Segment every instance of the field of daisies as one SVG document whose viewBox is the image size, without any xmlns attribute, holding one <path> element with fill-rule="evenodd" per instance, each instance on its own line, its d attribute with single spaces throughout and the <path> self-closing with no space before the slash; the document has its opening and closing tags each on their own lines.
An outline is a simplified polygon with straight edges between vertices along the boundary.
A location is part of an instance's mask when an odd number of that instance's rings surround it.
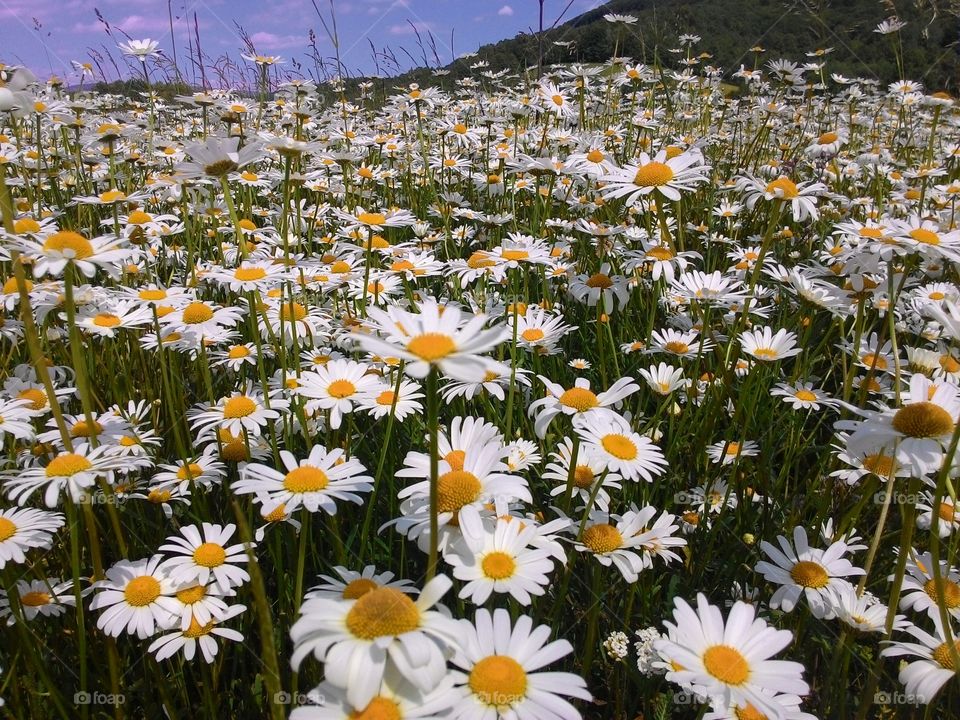
<svg viewBox="0 0 960 720">
<path fill-rule="evenodd" d="M 6 65 L 0 90 L 0 386 L 0 716 L 12 718 L 536 719 L 667 719 L 960 718 L 960 507 L 957 496 L 960 395 L 960 109 L 951 96 L 907 79 L 888 85 L 830 74 L 828 56 L 806 65 L 763 61 L 727 76 L 698 60 L 697 38 L 686 37 L 674 68 L 611 62 L 547 69 L 541 78 L 479 71 L 473 80 L 396 88 L 366 85 L 350 99 L 337 87 L 296 80 L 255 97 L 213 90 L 168 101 L 69 91 Z"/>
</svg>

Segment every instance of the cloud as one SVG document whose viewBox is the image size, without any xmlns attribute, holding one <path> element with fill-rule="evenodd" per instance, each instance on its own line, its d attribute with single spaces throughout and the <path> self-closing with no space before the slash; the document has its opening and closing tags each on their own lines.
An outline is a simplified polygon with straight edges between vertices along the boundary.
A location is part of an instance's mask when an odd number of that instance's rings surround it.
<svg viewBox="0 0 960 720">
<path fill-rule="evenodd" d="M 497 11 L 497 15 L 502 16 L 509 17 L 514 15 L 514 9 L 509 5 L 504 5 Z"/>
<path fill-rule="evenodd" d="M 406 22 L 393 25 L 388 28 L 388 32 L 393 35 L 410 35 L 414 34 L 414 27 L 418 31 L 422 33 L 433 30 L 432 24 L 428 22 L 423 22 L 419 21 L 412 23 Z"/>
<path fill-rule="evenodd" d="M 269 32 L 260 31 L 251 35 L 250 39 L 258 49 L 272 49 L 285 48 L 300 45 L 306 45 L 306 40 L 305 36 L 288 35 L 279 35 Z"/>
<path fill-rule="evenodd" d="M 134 14 L 117 21 L 107 18 L 112 28 L 119 29 L 130 34 L 136 33 L 147 34 L 152 33 L 157 34 L 169 32 L 169 16 L 149 16 Z M 72 28 L 74 32 L 99 32 L 105 28 L 99 21 L 95 20 L 88 23 L 78 22 Z"/>
</svg>

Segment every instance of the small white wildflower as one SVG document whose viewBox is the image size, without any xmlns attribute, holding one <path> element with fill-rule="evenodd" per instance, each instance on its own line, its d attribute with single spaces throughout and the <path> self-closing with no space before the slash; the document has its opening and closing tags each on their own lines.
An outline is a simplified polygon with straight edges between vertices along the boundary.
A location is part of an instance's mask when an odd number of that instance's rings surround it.
<svg viewBox="0 0 960 720">
<path fill-rule="evenodd" d="M 653 665 L 658 660 L 658 656 L 654 649 L 654 645 L 655 641 L 661 638 L 661 633 L 654 627 L 648 627 L 635 632 L 637 640 L 633 645 L 637 654 L 637 667 L 639 672 L 645 676 L 652 676 L 663 672 Z"/>
<path fill-rule="evenodd" d="M 603 643 L 604 648 L 608 656 L 614 660 L 619 661 L 625 658 L 629 653 L 628 639 L 625 633 L 617 631 L 610 634 Z"/>
</svg>

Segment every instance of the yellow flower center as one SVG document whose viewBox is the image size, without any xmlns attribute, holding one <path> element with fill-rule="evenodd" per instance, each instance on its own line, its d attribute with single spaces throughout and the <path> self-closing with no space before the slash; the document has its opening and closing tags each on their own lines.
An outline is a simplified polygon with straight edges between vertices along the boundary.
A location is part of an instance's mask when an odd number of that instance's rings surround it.
<svg viewBox="0 0 960 720">
<path fill-rule="evenodd" d="M 282 303 L 279 309 L 279 317 L 287 322 L 295 322 L 300 321 L 307 315 L 307 311 L 305 307 L 299 303 L 295 302 L 290 303 Z"/>
<path fill-rule="evenodd" d="M 763 359 L 772 360 L 778 357 L 777 351 L 768 347 L 759 347 L 754 349 L 752 354 L 759 359 Z"/>
<path fill-rule="evenodd" d="M 342 399 L 353 395 L 356 391 L 356 387 L 351 381 L 340 379 L 331 383 L 327 389 L 329 395 L 338 399 Z"/>
<path fill-rule="evenodd" d="M 861 363 L 869 367 L 874 367 L 875 369 L 884 370 L 888 367 L 888 363 L 884 357 L 876 355 L 872 353 L 866 353 L 861 358 Z"/>
<path fill-rule="evenodd" d="M 771 194 L 784 199 L 791 199 L 796 198 L 799 194 L 799 190 L 796 184 L 786 176 L 782 176 L 766 185 L 765 192 Z"/>
<path fill-rule="evenodd" d="M 583 489 L 591 487 L 595 476 L 591 467 L 587 465 L 577 465 L 574 471 L 573 483 L 576 487 Z"/>
<path fill-rule="evenodd" d="M 247 357 L 250 355 L 250 350 L 246 346 L 242 345 L 236 345 L 232 346 L 228 352 L 228 359 L 239 359 Z"/>
<path fill-rule="evenodd" d="M 229 399 L 225 404 L 223 410 L 223 415 L 225 419 L 229 419 L 246 417 L 252 414 L 257 408 L 256 404 L 251 398 L 244 396 L 237 396 Z"/>
<path fill-rule="evenodd" d="M 157 504 L 168 502 L 172 496 L 172 492 L 168 490 L 163 490 L 155 489 L 150 491 L 147 499 L 151 502 Z"/>
<path fill-rule="evenodd" d="M 472 269 L 478 269 L 490 267 L 496 264 L 494 260 L 489 257 L 489 255 L 481 251 L 478 251 L 473 253 L 467 261 L 467 265 Z"/>
<path fill-rule="evenodd" d="M 672 353 L 679 354 L 686 354 L 689 350 L 689 344 L 679 341 L 670 341 L 664 344 L 664 349 Z"/>
<path fill-rule="evenodd" d="M 952 610 L 960 606 L 960 585 L 943 577 L 943 591 L 942 596 L 936 592 L 935 580 L 931 579 L 925 583 L 923 589 L 933 602 L 938 605 L 944 604 L 948 610 Z"/>
<path fill-rule="evenodd" d="M 202 475 L 204 471 L 200 465 L 195 463 L 189 463 L 181 466 L 177 471 L 177 478 L 182 481 L 191 480 Z"/>
<path fill-rule="evenodd" d="M 424 333 L 413 338 L 408 342 L 407 350 L 424 361 L 432 362 L 448 356 L 456 351 L 456 345 L 450 336 L 439 333 Z"/>
<path fill-rule="evenodd" d="M 799 585 L 806 588 L 811 588 L 818 589 L 826 587 L 829 583 L 829 575 L 823 566 L 818 563 L 811 561 L 798 561 L 790 571 L 791 578 Z"/>
<path fill-rule="evenodd" d="M 378 405 L 385 406 L 392 406 L 394 402 L 395 397 L 395 393 L 391 390 L 387 390 L 382 392 L 377 396 L 376 401 Z"/>
<path fill-rule="evenodd" d="M 81 472 L 87 471 L 93 467 L 91 462 L 85 457 L 81 455 L 72 453 L 64 453 L 54 458 L 45 468 L 45 473 L 48 478 L 59 477 L 70 477 Z"/>
<path fill-rule="evenodd" d="M 958 669 L 954 663 L 950 648 L 947 643 L 942 643 L 931 653 L 932 659 L 945 669 L 956 671 Z M 954 640 L 954 650 L 960 654 L 960 640 Z"/>
<path fill-rule="evenodd" d="M 516 563 L 513 557 L 504 552 L 496 551 L 487 554 L 483 559 L 481 563 L 481 567 L 484 574 L 487 578 L 495 580 L 500 580 L 512 577 L 516 569 Z"/>
<path fill-rule="evenodd" d="M 808 390 L 802 389 L 795 392 L 794 396 L 799 400 L 806 402 L 813 402 L 817 400 L 816 394 Z"/>
<path fill-rule="evenodd" d="M 598 163 L 604 160 L 605 156 L 603 152 L 597 149 L 593 149 L 586 155 L 586 159 L 590 162 L 594 163 Z"/>
<path fill-rule="evenodd" d="M 81 260 L 91 257 L 94 253 L 93 247 L 89 241 L 81 235 L 75 232 L 69 231 L 60 231 L 50 236 L 44 243 L 43 250 L 57 252 L 66 257 Z"/>
<path fill-rule="evenodd" d="M 356 637 L 366 640 L 373 640 L 379 637 L 401 635 L 415 630 L 420 626 L 421 618 L 420 611 L 407 595 L 393 588 L 379 587 L 364 594 L 354 603 L 346 617 L 346 628 Z"/>
<path fill-rule="evenodd" d="M 371 225 L 382 225 L 386 220 L 385 215 L 380 213 L 372 213 L 364 212 L 357 216 L 357 218 L 361 223 Z"/>
<path fill-rule="evenodd" d="M 31 591 L 22 595 L 20 599 L 22 605 L 30 607 L 37 607 L 49 604 L 51 597 L 48 593 L 39 591 Z"/>
<path fill-rule="evenodd" d="M 836 142 L 839 138 L 838 134 L 834 132 L 830 131 L 822 134 L 818 139 L 818 144 L 824 145 L 828 145 Z"/>
<path fill-rule="evenodd" d="M 657 246 L 652 248 L 646 252 L 647 257 L 653 258 L 654 260 L 661 261 L 669 261 L 675 257 L 673 252 L 668 248 L 664 246 Z"/>
<path fill-rule="evenodd" d="M 258 267 L 242 267 L 236 269 L 234 273 L 234 278 L 239 281 L 255 281 L 265 278 L 267 274 L 264 268 Z"/>
<path fill-rule="evenodd" d="M 502 257 L 509 261 L 518 261 L 528 259 L 530 256 L 528 251 L 516 249 L 506 249 L 501 251 Z"/>
<path fill-rule="evenodd" d="M 585 546 L 593 552 L 599 554 L 609 553 L 621 547 L 623 542 L 623 538 L 620 532 L 615 526 L 608 524 L 596 524 L 586 528 L 582 537 L 582 541 Z"/>
<path fill-rule="evenodd" d="M 933 231 L 921 228 L 917 228 L 909 232 L 910 237 L 916 241 L 924 244 L 935 245 L 940 245 L 940 240 L 939 235 Z"/>
<path fill-rule="evenodd" d="M 293 493 L 304 493 L 317 492 L 321 491 L 327 487 L 329 483 L 329 478 L 323 470 L 312 466 L 301 466 L 287 473 L 283 481 L 283 485 L 285 489 Z"/>
<path fill-rule="evenodd" d="M 375 590 L 380 586 L 374 581 L 367 578 L 358 578 L 347 584 L 343 591 L 342 595 L 343 599 L 350 600 L 358 599 L 371 591 Z"/>
<path fill-rule="evenodd" d="M 629 437 L 622 434 L 613 433 L 605 435 L 601 440 L 602 446 L 608 453 L 621 460 L 632 460 L 636 458 L 638 453 L 637 447 L 634 441 Z"/>
<path fill-rule="evenodd" d="M 10 538 L 17 532 L 17 525 L 7 518 L 0 515 L 0 542 L 6 541 Z"/>
<path fill-rule="evenodd" d="M 633 181 L 634 184 L 641 187 L 655 187 L 665 185 L 671 181 L 675 175 L 673 170 L 669 165 L 655 161 L 652 161 L 638 168 Z"/>
<path fill-rule="evenodd" d="M 20 286 L 17 281 L 16 277 L 10 277 L 3 285 L 2 292 L 5 294 L 10 294 L 19 293 Z M 29 293 L 34 287 L 33 282 L 25 278 L 24 285 Z"/>
<path fill-rule="evenodd" d="M 86 421 L 80 420 L 73 424 L 70 430 L 70 434 L 72 438 L 87 437 L 94 437 L 103 432 L 103 426 L 98 422 L 94 421 L 92 430 Z"/>
<path fill-rule="evenodd" d="M 205 588 L 201 585 L 196 585 L 178 591 L 176 594 L 177 599 L 186 605 L 191 605 L 199 601 L 205 597 Z"/>
<path fill-rule="evenodd" d="M 193 553 L 193 559 L 196 564 L 203 567 L 210 568 L 218 567 L 224 564 L 226 558 L 226 554 L 224 549 L 221 545 L 210 542 L 205 542 L 196 548 Z"/>
<path fill-rule="evenodd" d="M 189 627 L 182 633 L 185 638 L 194 639 L 204 636 L 210 633 L 214 625 L 213 621 L 201 626 L 194 616 L 191 620 Z"/>
<path fill-rule="evenodd" d="M 127 603 L 134 607 L 143 607 L 151 604 L 161 595 L 161 586 L 159 581 L 155 578 L 149 575 L 143 575 L 132 579 L 126 586 L 124 590 L 124 596 Z"/>
<path fill-rule="evenodd" d="M 94 316 L 92 323 L 98 327 L 113 328 L 120 324 L 120 318 L 110 313 L 100 313 Z"/>
<path fill-rule="evenodd" d="M 585 388 L 575 387 L 565 391 L 558 400 L 563 405 L 574 409 L 578 412 L 585 412 L 591 409 L 599 406 L 599 401 L 596 395 L 591 391 Z"/>
<path fill-rule="evenodd" d="M 201 302 L 192 302 L 184 308 L 182 317 L 185 324 L 199 324 L 208 321 L 214 317 L 214 311 L 209 306 Z"/>
<path fill-rule="evenodd" d="M 724 684 L 733 685 L 740 685 L 746 682 L 750 675 L 750 667 L 746 658 L 735 648 L 725 645 L 714 645 L 707 648 L 703 655 L 703 663 L 707 672 Z"/>
<path fill-rule="evenodd" d="M 736 707 L 734 713 L 737 720 L 768 720 L 768 716 L 758 710 L 752 705 L 748 703 L 745 707 Z"/>
<path fill-rule="evenodd" d="M 438 478 L 438 497 L 437 508 L 439 513 L 456 512 L 466 505 L 475 501 L 481 492 L 482 486 L 478 478 L 470 472 L 461 469 L 448 471 Z"/>
<path fill-rule="evenodd" d="M 354 711 L 349 715 L 350 720 L 402 720 L 403 716 L 397 703 L 389 698 L 380 696 L 372 699 L 368 705 L 361 711 Z"/>
<path fill-rule="evenodd" d="M 126 195 L 121 191 L 114 189 L 100 194 L 99 199 L 105 203 L 110 203 L 122 200 L 126 198 Z"/>
<path fill-rule="evenodd" d="M 520 335 L 523 339 L 529 342 L 535 342 L 544 338 L 545 334 L 540 328 L 528 328 Z"/>
<path fill-rule="evenodd" d="M 944 372 L 952 374 L 960 372 L 960 362 L 954 357 L 950 355 L 942 355 L 938 361 L 939 365 Z"/>
<path fill-rule="evenodd" d="M 141 300 L 150 301 L 156 301 L 164 299 L 167 297 L 167 293 L 163 290 L 159 289 L 146 289 L 140 291 L 138 295 Z"/>
<path fill-rule="evenodd" d="M 444 457 L 444 459 L 450 466 L 451 470 L 463 470 L 466 454 L 464 450 L 453 450 Z"/>
<path fill-rule="evenodd" d="M 954 423 L 950 414 L 943 408 L 933 402 L 919 402 L 903 406 L 894 416 L 892 422 L 893 428 L 904 435 L 914 438 L 933 438 L 949 434 L 953 431 Z"/>
<path fill-rule="evenodd" d="M 16 234 L 33 233 L 38 233 L 41 229 L 41 224 L 32 218 L 21 218 L 14 223 L 14 231 Z"/>
<path fill-rule="evenodd" d="M 527 689 L 527 675 L 522 666 L 513 658 L 505 655 L 492 655 L 482 659 L 476 663 L 470 673 L 468 683 L 470 688 L 480 701 L 484 704 L 497 707 L 510 706 L 524 699 Z"/>
<path fill-rule="evenodd" d="M 585 283 L 589 288 L 595 288 L 606 289 L 612 287 L 614 283 L 610 277 L 603 273 L 596 273 L 588 278 Z"/>
</svg>

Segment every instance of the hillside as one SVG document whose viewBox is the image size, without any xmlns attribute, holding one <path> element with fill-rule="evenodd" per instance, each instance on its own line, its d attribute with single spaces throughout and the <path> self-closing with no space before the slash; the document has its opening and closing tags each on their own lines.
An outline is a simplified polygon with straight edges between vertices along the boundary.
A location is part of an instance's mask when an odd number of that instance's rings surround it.
<svg viewBox="0 0 960 720">
<path fill-rule="evenodd" d="M 612 0 L 544 33 L 544 63 L 603 62 L 613 55 L 616 32 L 620 34 L 618 54 L 649 64 L 658 59 L 672 65 L 676 59 L 668 51 L 677 46 L 680 34 L 694 34 L 703 38 L 696 48 L 713 56 L 704 62 L 722 67 L 728 76 L 743 64 L 752 67 L 757 56 L 750 49 L 759 44 L 766 50 L 760 62 L 783 57 L 798 62 L 811 61 L 805 53 L 821 48 L 830 48 L 828 71 L 852 77 L 871 77 L 888 83 L 899 78 L 895 58 L 891 48 L 892 37 L 873 32 L 878 23 L 895 13 L 909 24 L 901 31 L 906 78 L 922 81 L 928 89 L 956 89 L 960 80 L 960 4 L 952 0 L 920 0 L 896 3 L 872 0 Z M 470 66 L 481 60 L 487 62 L 491 71 L 520 69 L 538 64 L 538 40 L 535 34 L 521 34 L 516 37 L 479 48 L 476 57 L 460 59 L 448 66 L 452 80 L 477 74 Z M 606 22 L 602 17 L 609 12 L 638 16 L 639 22 L 627 28 Z M 429 77 L 429 70 L 414 70 L 398 78 L 403 83 Z"/>
</svg>

